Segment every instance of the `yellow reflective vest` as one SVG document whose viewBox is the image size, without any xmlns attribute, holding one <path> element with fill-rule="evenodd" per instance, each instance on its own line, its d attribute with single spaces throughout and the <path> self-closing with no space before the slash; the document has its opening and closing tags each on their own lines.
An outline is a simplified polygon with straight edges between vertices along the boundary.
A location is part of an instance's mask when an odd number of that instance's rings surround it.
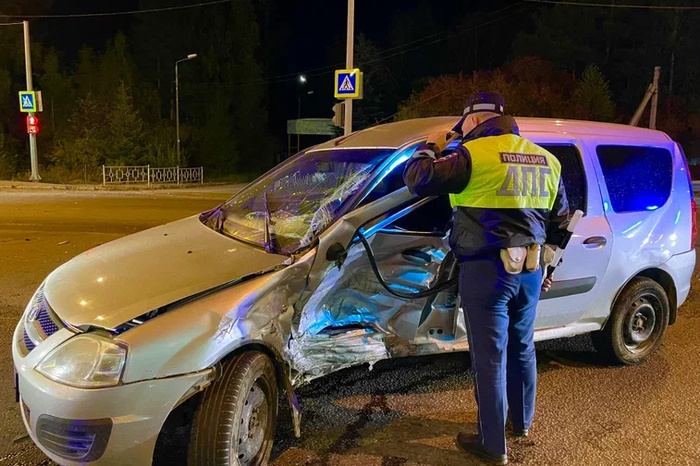
<svg viewBox="0 0 700 466">
<path fill-rule="evenodd" d="M 449 195 L 452 207 L 463 207 L 505 209 L 552 209 L 556 198 L 561 174 L 561 165 L 554 155 L 533 143 L 515 134 L 504 134 L 496 136 L 482 137 L 467 142 L 463 145 L 469 152 L 472 166 L 470 179 L 466 187 L 461 193 Z"/>
</svg>

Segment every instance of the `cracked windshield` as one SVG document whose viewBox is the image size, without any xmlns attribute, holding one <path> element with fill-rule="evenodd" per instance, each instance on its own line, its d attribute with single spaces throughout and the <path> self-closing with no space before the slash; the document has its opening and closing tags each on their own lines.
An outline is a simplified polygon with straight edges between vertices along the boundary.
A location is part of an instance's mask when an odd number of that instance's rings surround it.
<svg viewBox="0 0 700 466">
<path fill-rule="evenodd" d="M 362 188 L 374 169 L 392 153 L 394 149 L 353 149 L 310 152 L 295 157 L 277 169 L 270 172 L 239 193 L 213 212 L 204 215 L 202 219 L 208 226 L 240 240 L 264 246 L 266 242 L 266 221 L 274 252 L 289 254 L 306 246 L 333 221 L 340 208 L 355 193 Z"/>
</svg>

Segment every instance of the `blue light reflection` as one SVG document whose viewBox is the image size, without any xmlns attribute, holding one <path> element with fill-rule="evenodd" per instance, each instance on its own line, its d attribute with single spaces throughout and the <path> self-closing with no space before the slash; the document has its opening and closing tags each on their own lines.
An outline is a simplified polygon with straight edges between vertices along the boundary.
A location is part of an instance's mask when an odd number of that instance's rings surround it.
<svg viewBox="0 0 700 466">
<path fill-rule="evenodd" d="M 640 220 L 621 232 L 622 235 L 624 235 L 632 231 L 641 225 L 643 222 Z"/>
</svg>

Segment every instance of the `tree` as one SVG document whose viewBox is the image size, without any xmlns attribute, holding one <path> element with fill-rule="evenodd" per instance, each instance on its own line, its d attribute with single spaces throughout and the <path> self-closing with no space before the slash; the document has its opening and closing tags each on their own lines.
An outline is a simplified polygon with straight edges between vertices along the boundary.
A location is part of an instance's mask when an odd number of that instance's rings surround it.
<svg viewBox="0 0 700 466">
<path fill-rule="evenodd" d="M 8 140 L 4 133 L 0 130 L 0 179 L 8 179 L 13 178 L 17 171 L 17 155 L 16 150 Z"/>
<path fill-rule="evenodd" d="M 123 33 L 119 32 L 108 45 L 104 54 L 100 57 L 98 65 L 98 78 L 97 82 L 92 84 L 98 94 L 107 100 L 111 100 L 120 95 L 119 87 L 124 86 L 128 89 L 133 90 L 136 81 L 135 76 L 136 72 L 135 65 L 128 49 L 126 37 Z"/>
<path fill-rule="evenodd" d="M 370 126 L 385 118 L 389 114 L 384 109 L 385 101 L 383 90 L 386 84 L 386 77 L 382 69 L 385 65 L 381 61 L 372 63 L 371 59 L 377 55 L 378 49 L 375 44 L 371 41 L 363 34 L 359 34 L 355 43 L 355 57 L 357 65 L 363 72 L 363 98 L 354 102 L 353 111 L 353 122 L 354 130 L 359 130 Z"/>
<path fill-rule="evenodd" d="M 59 56 L 55 50 L 49 50 L 44 56 L 43 73 L 39 81 L 41 87 L 44 104 L 44 121 L 42 134 L 46 135 L 53 136 L 56 131 L 60 132 L 67 124 L 73 108 L 75 96 L 70 77 L 62 73 L 59 68 Z"/>
<path fill-rule="evenodd" d="M 265 84 L 260 63 L 260 32 L 253 0 L 232 0 L 228 3 L 208 8 L 172 12 L 167 15 L 144 15 L 139 18 L 132 43 L 139 67 L 157 91 L 162 103 L 160 116 L 174 116 L 174 90 L 172 85 L 175 61 L 195 52 L 199 55 L 197 60 L 180 68 L 180 117 L 183 146 L 189 151 L 192 163 L 225 173 L 241 170 L 251 171 L 268 168 L 272 163 L 273 141 L 267 126 L 268 118 L 265 95 Z M 151 8 L 161 6 L 160 0 L 141 0 L 140 8 Z"/>
<path fill-rule="evenodd" d="M 580 73 L 591 63 L 598 64 L 602 72 L 611 79 L 610 88 L 623 110 L 631 115 L 645 92 L 654 66 L 659 65 L 663 68 L 662 87 L 669 89 L 672 85 L 674 94 L 682 97 L 697 109 L 700 104 L 700 60 L 696 60 L 700 53 L 700 33 L 697 25 L 700 20 L 700 11 L 688 11 L 648 9 L 629 9 L 585 8 L 572 5 L 558 5 L 551 7 L 541 7 L 534 17 L 535 27 L 533 32 L 520 34 L 513 45 L 513 56 L 538 55 L 565 69 Z M 691 6 L 694 0 L 677 0 L 672 3 L 678 6 Z"/>
<path fill-rule="evenodd" d="M 78 99 L 75 109 L 68 122 L 68 126 L 65 131 L 61 132 L 50 157 L 51 161 L 55 164 L 63 167 L 70 171 L 81 170 L 85 167 L 96 168 L 105 163 L 105 153 L 107 144 L 109 112 L 107 104 L 92 93 L 88 93 L 85 97 Z"/>
<path fill-rule="evenodd" d="M 143 165 L 147 163 L 146 157 L 144 124 L 133 105 L 132 97 L 124 82 L 121 82 L 117 91 L 114 106 L 109 115 L 110 124 L 108 128 L 107 143 L 105 150 L 106 163 L 110 165 Z"/>
<path fill-rule="evenodd" d="M 568 101 L 571 96 L 575 82 L 571 75 L 555 69 L 554 65 L 536 57 L 525 57 L 514 61 L 502 68 L 475 72 L 468 76 L 463 74 L 443 76 L 431 79 L 428 85 L 423 91 L 415 92 L 405 101 L 399 105 L 398 119 L 443 115 L 460 115 L 466 100 L 471 94 L 481 91 L 493 91 L 501 93 L 506 101 L 506 111 L 510 114 L 521 116 L 571 117 L 573 114 Z"/>
<path fill-rule="evenodd" d="M 576 111 L 576 116 L 581 119 L 599 121 L 613 121 L 615 107 L 612 101 L 608 83 L 596 65 L 588 65 L 584 71 L 582 77 L 575 90 L 573 96 L 573 101 Z"/>
<path fill-rule="evenodd" d="M 83 47 L 79 52 L 79 56 L 75 74 L 73 77 L 78 97 L 83 98 L 89 94 L 95 94 L 96 87 L 99 81 L 97 60 L 94 50 L 89 47 Z"/>
</svg>

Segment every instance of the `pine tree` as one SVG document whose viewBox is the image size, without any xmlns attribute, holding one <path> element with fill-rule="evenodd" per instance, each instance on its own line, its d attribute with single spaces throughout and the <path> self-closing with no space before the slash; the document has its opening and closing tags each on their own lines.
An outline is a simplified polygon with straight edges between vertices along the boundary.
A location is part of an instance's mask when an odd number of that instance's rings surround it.
<svg viewBox="0 0 700 466">
<path fill-rule="evenodd" d="M 62 73 L 59 67 L 59 56 L 55 50 L 50 50 L 45 54 L 43 66 L 44 71 L 40 79 L 40 85 L 42 90 L 44 105 L 44 137 L 48 134 L 53 135 L 54 131 L 60 131 L 67 123 L 75 102 L 75 97 L 70 77 Z"/>
<path fill-rule="evenodd" d="M 578 84 L 573 95 L 573 101 L 575 106 L 576 116 L 581 119 L 599 121 L 613 121 L 615 105 L 612 101 L 608 83 L 605 78 L 596 65 L 590 65 L 587 66 L 582 75 L 582 79 Z"/>
<path fill-rule="evenodd" d="M 147 163 L 145 145 L 144 122 L 134 107 L 131 94 L 125 84 L 121 82 L 117 91 L 114 105 L 109 117 L 109 128 L 107 138 L 106 156 L 107 164 L 114 165 L 139 165 Z"/>
<path fill-rule="evenodd" d="M 61 132 L 51 153 L 50 158 L 53 163 L 71 171 L 84 169 L 84 167 L 95 168 L 105 163 L 105 151 L 109 142 L 107 138 L 108 126 L 108 106 L 91 92 L 84 97 L 80 98 L 77 102 L 73 113 L 69 120 L 67 129 Z"/>
</svg>

